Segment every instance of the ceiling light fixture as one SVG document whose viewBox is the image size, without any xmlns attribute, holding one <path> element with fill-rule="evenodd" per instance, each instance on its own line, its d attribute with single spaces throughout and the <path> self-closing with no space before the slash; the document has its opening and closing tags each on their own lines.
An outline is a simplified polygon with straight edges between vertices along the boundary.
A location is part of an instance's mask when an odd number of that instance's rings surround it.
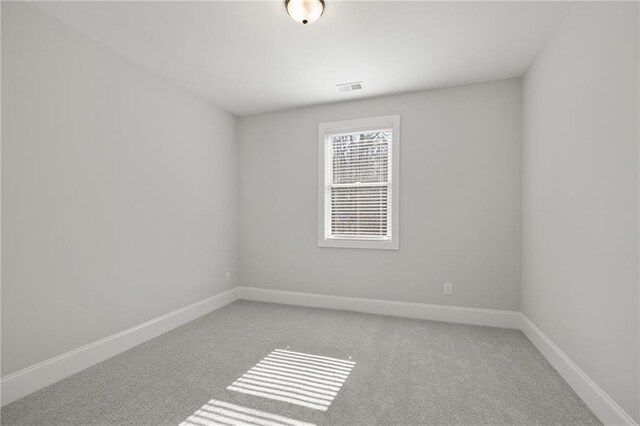
<svg viewBox="0 0 640 426">
<path fill-rule="evenodd" d="M 287 12 L 291 18 L 295 21 L 306 25 L 317 21 L 323 13 L 325 5 L 324 0 L 285 0 L 285 5 Z"/>
</svg>

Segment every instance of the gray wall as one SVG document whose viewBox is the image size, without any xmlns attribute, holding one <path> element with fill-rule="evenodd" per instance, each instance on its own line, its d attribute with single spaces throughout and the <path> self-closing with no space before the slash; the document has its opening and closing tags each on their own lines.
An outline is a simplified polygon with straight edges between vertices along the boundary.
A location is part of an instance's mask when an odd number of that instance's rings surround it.
<svg viewBox="0 0 640 426">
<path fill-rule="evenodd" d="M 523 248 L 522 311 L 557 345 L 636 420 L 640 420 L 638 385 L 639 374 L 638 215 L 638 93 L 638 5 L 633 3 L 610 3 L 606 4 L 583 4 L 576 8 L 550 41 L 526 75 L 524 86 L 523 206 Z"/>
<path fill-rule="evenodd" d="M 238 159 L 235 117 L 204 102 L 25 3 L 2 3 L 2 374 L 5 375 L 226 290 L 233 285 L 223 280 L 227 270 L 237 277 L 238 239 Z"/>
<path fill-rule="evenodd" d="M 521 209 L 521 80 L 513 79 L 487 83 L 251 116 L 239 119 L 241 170 L 241 269 L 243 285 L 314 293 L 477 307 L 520 310 Z M 323 122 L 397 113 L 401 115 L 400 224 L 400 251 L 326 248 L 317 248 L 317 166 L 318 123 Z M 454 296 L 443 296 L 443 284 L 446 280 L 454 283 Z"/>
</svg>

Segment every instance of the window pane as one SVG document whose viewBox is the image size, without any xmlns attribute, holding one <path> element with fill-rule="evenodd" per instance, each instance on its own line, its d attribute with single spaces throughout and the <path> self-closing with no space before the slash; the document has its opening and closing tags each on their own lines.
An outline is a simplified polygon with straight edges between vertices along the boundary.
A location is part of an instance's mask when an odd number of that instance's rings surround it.
<svg viewBox="0 0 640 426">
<path fill-rule="evenodd" d="M 344 237 L 355 236 L 384 237 L 388 236 L 387 218 L 388 213 L 387 206 L 389 193 L 386 185 L 384 186 L 354 187 L 346 187 L 331 188 L 331 235 Z"/>
<path fill-rule="evenodd" d="M 391 130 L 340 135 L 330 137 L 330 144 L 332 164 L 332 184 L 377 183 L 388 182 L 389 158 L 391 135 Z"/>
</svg>

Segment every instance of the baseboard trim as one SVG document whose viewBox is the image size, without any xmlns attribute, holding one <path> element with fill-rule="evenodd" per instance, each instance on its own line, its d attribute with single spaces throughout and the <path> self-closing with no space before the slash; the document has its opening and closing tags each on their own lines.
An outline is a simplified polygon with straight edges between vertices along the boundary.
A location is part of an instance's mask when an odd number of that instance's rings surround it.
<svg viewBox="0 0 640 426">
<path fill-rule="evenodd" d="M 8 375 L 0 379 L 2 406 L 14 401 L 67 377 L 125 351 L 197 318 L 211 312 L 237 300 L 237 287 L 151 320 L 131 328 L 107 337 Z"/>
<path fill-rule="evenodd" d="M 601 421 L 607 425 L 638 425 L 631 417 L 535 325 L 522 312 L 394 301 L 336 296 L 241 286 L 237 287 L 131 328 L 99 340 L 11 374 L 0 379 L 2 406 L 14 401 L 158 336 L 188 322 L 222 307 L 239 299 L 319 308 L 343 310 L 382 315 L 495 327 L 517 329 L 521 330 Z"/>
<path fill-rule="evenodd" d="M 505 328 L 519 329 L 520 323 L 520 312 L 513 311 L 473 308 L 384 300 L 327 295 L 241 286 L 237 288 L 239 299 L 310 307 L 343 310 L 382 315 L 448 322 Z"/>
<path fill-rule="evenodd" d="M 521 313 L 521 324 L 520 329 L 578 395 L 600 420 L 606 425 L 637 425 L 633 418 L 629 415 L 576 364 L 547 336 L 525 315 Z"/>
</svg>

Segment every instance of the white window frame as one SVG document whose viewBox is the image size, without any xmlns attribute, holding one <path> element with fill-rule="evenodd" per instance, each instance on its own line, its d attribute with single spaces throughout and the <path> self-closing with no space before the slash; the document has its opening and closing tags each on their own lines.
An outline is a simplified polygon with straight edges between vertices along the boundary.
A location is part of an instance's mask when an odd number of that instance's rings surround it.
<svg viewBox="0 0 640 426">
<path fill-rule="evenodd" d="M 400 115 L 388 115 L 374 117 L 323 123 L 319 123 L 318 162 L 318 247 L 324 247 L 399 250 L 399 210 L 400 144 Z M 367 239 L 325 238 L 325 227 L 328 222 L 327 217 L 330 213 L 330 200 L 328 196 L 330 192 L 330 176 L 325 176 L 326 167 L 325 148 L 327 135 L 338 133 L 363 131 L 391 127 L 392 132 L 391 153 L 391 206 L 390 210 L 391 224 L 391 238 L 376 240 Z"/>
</svg>

